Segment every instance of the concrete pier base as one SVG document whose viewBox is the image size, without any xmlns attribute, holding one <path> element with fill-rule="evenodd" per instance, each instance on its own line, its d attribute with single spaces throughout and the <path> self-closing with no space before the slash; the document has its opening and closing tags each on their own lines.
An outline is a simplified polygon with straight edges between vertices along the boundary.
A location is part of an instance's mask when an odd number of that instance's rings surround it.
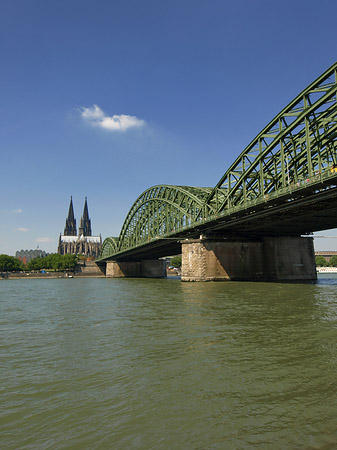
<svg viewBox="0 0 337 450">
<path fill-rule="evenodd" d="M 166 277 L 166 261 L 162 260 L 143 260 L 141 261 L 107 261 L 106 266 L 106 277 L 109 278 L 137 277 L 156 278 L 161 278 Z"/>
<path fill-rule="evenodd" d="M 236 241 L 201 239 L 182 241 L 182 262 L 181 281 L 227 281 L 232 280 L 249 281 L 308 281 L 317 279 L 313 243 L 313 238 L 307 237 L 267 237 L 258 241 Z"/>
<path fill-rule="evenodd" d="M 142 277 L 153 278 L 162 278 L 167 276 L 167 264 L 165 260 L 160 259 L 158 260 L 142 260 L 141 263 L 141 275 Z"/>
<path fill-rule="evenodd" d="M 110 261 L 106 261 L 106 278 L 113 278 L 134 277 L 140 277 L 140 262 L 124 262 Z"/>
</svg>

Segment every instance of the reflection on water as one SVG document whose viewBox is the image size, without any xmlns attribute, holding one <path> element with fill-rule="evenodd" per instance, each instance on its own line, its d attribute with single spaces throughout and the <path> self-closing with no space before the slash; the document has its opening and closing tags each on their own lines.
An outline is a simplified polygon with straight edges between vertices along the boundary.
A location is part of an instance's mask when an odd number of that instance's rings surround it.
<svg viewBox="0 0 337 450">
<path fill-rule="evenodd" d="M 104 279 L 18 280 L 0 282 L 1 311 L 0 322 L 2 377 L 1 442 L 4 449 L 128 449 L 132 450 L 277 449 L 333 449 L 337 448 L 336 400 L 337 277 L 323 275 L 316 284 L 242 283 L 182 283 L 178 280 Z"/>
</svg>

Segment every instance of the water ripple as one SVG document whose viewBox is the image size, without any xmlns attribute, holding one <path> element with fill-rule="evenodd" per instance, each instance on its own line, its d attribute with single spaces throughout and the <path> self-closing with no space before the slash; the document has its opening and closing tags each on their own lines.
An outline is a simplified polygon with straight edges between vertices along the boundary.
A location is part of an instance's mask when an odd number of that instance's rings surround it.
<svg viewBox="0 0 337 450">
<path fill-rule="evenodd" d="M 333 449 L 337 447 L 336 405 L 337 321 L 337 293 L 334 283 L 325 279 L 314 285 L 251 283 L 184 283 L 174 280 L 139 280 L 74 279 L 70 280 L 12 280 L 0 282 L 0 348 L 2 372 L 0 391 L 2 406 L 0 413 L 2 449 L 95 449 L 152 450 L 310 449 Z"/>
</svg>

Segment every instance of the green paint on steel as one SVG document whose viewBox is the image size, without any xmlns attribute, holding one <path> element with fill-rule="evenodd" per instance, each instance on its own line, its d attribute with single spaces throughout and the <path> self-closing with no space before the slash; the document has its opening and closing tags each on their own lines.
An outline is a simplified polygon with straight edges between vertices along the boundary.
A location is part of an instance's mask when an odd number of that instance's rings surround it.
<svg viewBox="0 0 337 450">
<path fill-rule="evenodd" d="M 124 222 L 119 238 L 107 238 L 103 243 L 99 260 L 104 260 L 118 253 L 147 244 L 150 240 L 178 234 L 183 230 L 195 228 L 200 223 L 210 222 L 220 216 L 229 215 L 233 212 L 284 194 L 304 189 L 307 181 L 318 182 L 333 180 L 336 176 L 334 168 L 337 163 L 336 141 L 337 133 L 337 62 L 303 91 L 268 124 L 245 149 L 228 169 L 214 188 L 206 188 L 162 185 L 151 187 L 139 196 L 131 208 Z"/>
<path fill-rule="evenodd" d="M 224 210 L 244 204 L 274 192 L 328 170 L 336 163 L 336 144 L 337 124 L 336 120 L 337 62 L 323 74 L 303 91 L 266 126 L 239 156 L 226 172 L 214 188 L 206 201 L 207 215 L 211 216 Z"/>
<path fill-rule="evenodd" d="M 103 259 L 110 256 L 118 251 L 118 238 L 112 237 L 107 237 L 103 242 L 100 254 L 100 258 L 104 258 Z"/>
</svg>

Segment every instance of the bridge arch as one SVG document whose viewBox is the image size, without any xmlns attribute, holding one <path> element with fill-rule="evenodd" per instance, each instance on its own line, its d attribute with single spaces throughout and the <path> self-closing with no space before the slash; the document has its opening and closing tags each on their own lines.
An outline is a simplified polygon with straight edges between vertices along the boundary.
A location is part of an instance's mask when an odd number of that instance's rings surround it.
<svg viewBox="0 0 337 450">
<path fill-rule="evenodd" d="M 119 238 L 108 238 L 103 244 L 100 259 L 108 258 L 116 253 L 120 253 L 148 243 L 151 239 L 174 235 L 178 236 L 181 231 L 192 230 L 191 235 L 199 228 L 199 224 L 211 224 L 218 219 L 220 223 L 224 215 L 230 216 L 233 211 L 251 209 L 262 202 L 270 202 L 274 197 L 286 202 L 295 200 L 303 195 L 307 186 L 312 186 L 311 193 L 323 191 L 337 185 L 337 63 L 335 63 L 288 104 L 248 145 L 224 174 L 214 188 L 162 185 L 151 187 L 141 194 L 132 206 L 124 222 Z"/>
<path fill-rule="evenodd" d="M 194 223 L 205 203 L 205 201 L 213 189 L 187 186 L 157 185 L 148 189 L 141 194 L 134 203 L 128 213 L 121 230 L 119 238 L 108 238 L 104 240 L 100 257 L 103 259 L 122 251 L 140 245 L 145 244 L 150 240 L 157 237 L 163 237 L 169 233 L 178 231 Z"/>
<path fill-rule="evenodd" d="M 100 254 L 100 258 L 105 258 L 110 256 L 118 251 L 118 238 L 112 237 L 107 237 L 103 242 Z"/>
<path fill-rule="evenodd" d="M 211 216 L 228 209 L 245 205 L 254 200 L 279 192 L 292 186 L 295 190 L 301 183 L 330 171 L 337 163 L 336 148 L 337 126 L 337 104 L 336 100 L 337 84 L 337 62 L 304 90 L 277 115 L 255 138 L 238 157 L 221 178 L 207 199 L 205 207 L 207 216 Z"/>
<path fill-rule="evenodd" d="M 157 237 L 161 237 L 189 226 L 195 221 L 202 209 L 206 199 L 212 190 L 211 188 L 204 188 L 185 186 L 157 185 L 148 189 L 140 195 L 131 208 L 125 220 L 120 233 L 118 251 L 120 251 L 146 243 L 151 239 Z"/>
</svg>

